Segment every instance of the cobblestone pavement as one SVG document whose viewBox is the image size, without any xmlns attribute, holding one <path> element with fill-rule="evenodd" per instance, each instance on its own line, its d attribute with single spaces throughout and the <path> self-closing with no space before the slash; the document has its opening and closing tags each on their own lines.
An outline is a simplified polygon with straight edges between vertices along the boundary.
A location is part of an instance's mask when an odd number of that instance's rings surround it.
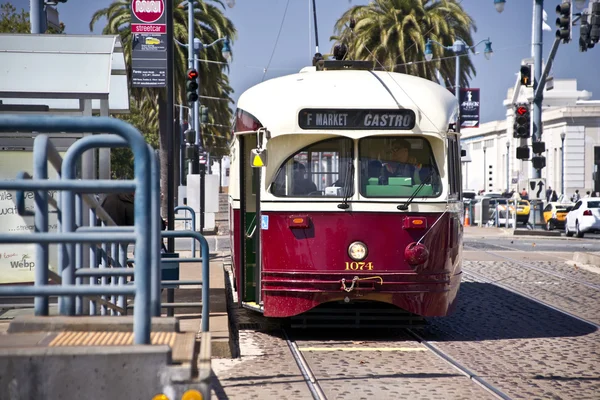
<svg viewBox="0 0 600 400">
<path fill-rule="evenodd" d="M 514 399 L 600 399 L 600 333 L 594 327 L 494 285 L 465 278 L 460 290 L 457 310 L 452 316 L 433 319 L 421 335 L 474 373 Z M 488 399 L 492 395 L 472 382 L 428 350 L 415 350 L 424 348 L 399 330 L 385 332 L 324 330 L 320 332 L 295 330 L 290 332 L 329 399 L 432 399 L 463 398 Z M 233 315 L 240 329 L 239 342 L 242 358 L 234 360 L 213 360 L 215 398 L 246 399 L 310 399 L 311 395 L 280 331 L 280 325 L 251 311 L 235 308 Z M 589 320 L 599 313 L 597 291 L 579 284 L 505 262 L 465 262 L 465 268 L 494 279 Z M 598 284 L 598 276 L 560 263 L 529 263 L 591 283 Z"/>
<path fill-rule="evenodd" d="M 466 261 L 463 265 L 465 269 L 484 275 L 492 280 L 500 282 L 537 299 L 597 324 L 600 324 L 600 291 L 590 287 L 542 272 L 529 269 L 513 262 L 474 262 Z M 598 285 L 600 284 L 600 275 L 570 266 L 562 262 L 547 262 L 543 263 L 528 263 L 537 267 L 560 273 L 576 279 Z"/>
<path fill-rule="evenodd" d="M 328 399 L 359 399 L 363 400 L 382 399 L 490 399 L 494 397 L 426 348 L 413 340 L 392 335 L 386 338 L 384 334 L 376 341 L 372 340 L 374 336 L 364 333 L 360 335 L 354 333 L 355 340 L 325 340 L 317 338 L 313 340 L 297 340 L 298 345 Z M 362 336 L 367 340 L 356 340 Z M 320 334 L 324 337 L 332 336 Z"/>
<path fill-rule="evenodd" d="M 428 341 L 436 341 L 437 346 L 481 377 L 515 399 L 597 399 L 600 392 L 600 333 L 593 327 L 549 308 L 490 284 L 465 279 L 461 286 L 457 311 L 451 317 L 436 319 L 423 335 Z M 465 264 L 465 268 L 474 268 Z"/>
<path fill-rule="evenodd" d="M 311 395 L 300 371 L 284 339 L 273 333 L 269 334 L 257 331 L 241 331 L 239 339 L 241 352 L 241 359 L 212 359 L 212 366 L 215 376 L 213 380 L 213 397 L 219 399 L 263 399 L 284 400 L 311 399 Z"/>
</svg>

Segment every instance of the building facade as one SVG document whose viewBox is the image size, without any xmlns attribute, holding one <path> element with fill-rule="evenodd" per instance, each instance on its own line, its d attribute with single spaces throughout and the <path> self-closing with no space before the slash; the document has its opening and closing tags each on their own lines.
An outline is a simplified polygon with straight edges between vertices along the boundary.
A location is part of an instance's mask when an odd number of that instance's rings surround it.
<svg viewBox="0 0 600 400">
<path fill-rule="evenodd" d="M 593 94 L 585 90 L 577 90 L 577 80 L 556 80 L 552 90 L 544 92 L 542 119 L 542 140 L 545 144 L 546 167 L 542 169 L 541 176 L 549 186 L 559 194 L 564 192 L 569 198 L 576 189 L 583 195 L 588 191 L 600 191 L 600 101 L 590 100 Z M 533 177 L 533 170 L 530 161 L 516 159 L 516 149 L 521 143 L 531 145 L 531 140 L 513 138 L 514 113 L 513 108 L 513 89 L 509 89 L 504 105 L 506 109 L 506 120 L 483 123 L 478 128 L 462 129 L 461 134 L 461 141 L 463 149 L 467 150 L 467 156 L 463 158 L 463 189 L 489 192 L 520 191 L 527 186 L 529 179 Z M 533 95 L 531 88 L 521 87 L 516 98 L 518 103 L 531 103 Z"/>
</svg>

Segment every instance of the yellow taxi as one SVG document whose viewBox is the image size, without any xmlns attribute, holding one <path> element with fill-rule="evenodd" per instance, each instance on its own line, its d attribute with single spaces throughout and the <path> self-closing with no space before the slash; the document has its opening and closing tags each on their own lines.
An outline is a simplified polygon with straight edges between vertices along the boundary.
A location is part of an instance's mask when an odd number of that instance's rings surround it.
<svg viewBox="0 0 600 400">
<path fill-rule="evenodd" d="M 518 200 L 517 207 L 517 223 L 527 224 L 529 220 L 530 209 L 530 205 L 529 201 L 525 200 Z"/>
<path fill-rule="evenodd" d="M 567 215 L 573 207 L 573 203 L 564 203 L 552 202 L 547 204 L 543 211 L 543 215 L 546 225 L 546 230 L 552 230 L 556 228 L 563 228 L 566 220 Z"/>
</svg>

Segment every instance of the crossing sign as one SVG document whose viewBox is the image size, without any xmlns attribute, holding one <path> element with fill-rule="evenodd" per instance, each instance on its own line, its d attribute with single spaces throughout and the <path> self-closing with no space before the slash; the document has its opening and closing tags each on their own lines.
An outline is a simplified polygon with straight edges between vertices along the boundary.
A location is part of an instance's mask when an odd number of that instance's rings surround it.
<svg viewBox="0 0 600 400">
<path fill-rule="evenodd" d="M 542 200 L 545 198 L 546 182 L 544 178 L 529 179 L 528 183 L 529 183 L 528 187 L 529 199 L 532 200 Z"/>
</svg>

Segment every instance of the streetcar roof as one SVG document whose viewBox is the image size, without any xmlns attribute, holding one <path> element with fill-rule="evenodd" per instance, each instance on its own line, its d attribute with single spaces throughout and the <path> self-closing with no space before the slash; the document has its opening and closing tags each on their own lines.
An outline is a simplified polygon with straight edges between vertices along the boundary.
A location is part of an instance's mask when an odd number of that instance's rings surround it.
<svg viewBox="0 0 600 400">
<path fill-rule="evenodd" d="M 458 108 L 458 101 L 447 89 L 434 82 L 410 75 L 382 71 L 344 70 L 316 71 L 311 67 L 303 69 L 300 73 L 275 78 L 256 85 L 245 91 L 238 100 L 238 107 L 254 116 L 273 136 L 302 133 L 306 134 L 327 132 L 343 134 L 352 130 L 305 130 L 300 128 L 298 121 L 298 112 L 303 109 L 385 109 L 396 110 L 400 108 L 413 110 L 416 116 L 416 127 L 410 131 L 388 130 L 377 130 L 381 133 L 424 133 L 444 135 L 448 129 L 448 124 L 454 121 Z"/>
</svg>

